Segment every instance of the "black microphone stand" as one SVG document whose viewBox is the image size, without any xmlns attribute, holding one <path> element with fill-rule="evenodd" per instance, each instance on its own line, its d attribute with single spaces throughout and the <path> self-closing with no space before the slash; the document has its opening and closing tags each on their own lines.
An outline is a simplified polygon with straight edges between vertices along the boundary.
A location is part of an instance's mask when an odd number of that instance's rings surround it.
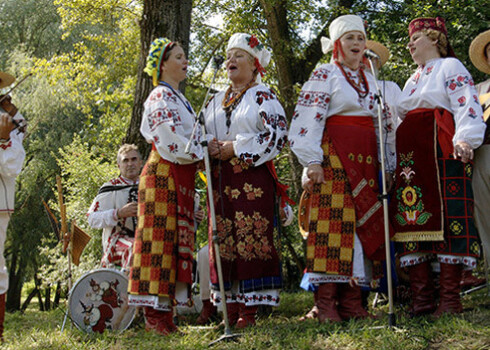
<svg viewBox="0 0 490 350">
<path fill-rule="evenodd" d="M 226 299 L 219 246 L 219 238 L 217 230 L 216 216 L 215 212 L 211 174 L 211 169 L 208 150 L 208 142 L 206 138 L 206 131 L 203 111 L 209 96 L 212 87 L 216 78 L 217 73 L 225 58 L 218 56 L 214 58 L 215 71 L 212 80 L 205 97 L 191 135 L 190 140 L 186 147 L 185 152 L 189 154 L 191 145 L 193 141 L 194 135 L 198 127 L 201 126 L 201 135 L 203 139 L 201 143 L 204 153 L 204 159 L 206 175 L 208 201 L 212 227 L 212 237 L 219 283 L 222 308 L 225 325 L 224 334 L 219 338 L 208 345 L 211 346 L 223 341 L 234 339 L 242 335 L 240 334 L 232 334 L 229 322 L 226 304 Z"/>
<path fill-rule="evenodd" d="M 365 55 L 368 59 L 374 80 L 376 91 L 375 98 L 378 104 L 378 123 L 379 133 L 380 153 L 381 163 L 382 185 L 382 194 L 381 196 L 383 204 L 384 224 L 385 243 L 386 263 L 387 283 L 389 306 L 388 319 L 390 328 L 396 325 L 396 321 L 394 312 L 393 301 L 391 254 L 390 244 L 389 229 L 388 202 L 388 197 L 386 185 L 385 162 L 385 148 L 383 130 L 383 120 L 384 100 L 377 81 L 377 74 L 373 62 L 373 57 L 370 55 Z"/>
</svg>

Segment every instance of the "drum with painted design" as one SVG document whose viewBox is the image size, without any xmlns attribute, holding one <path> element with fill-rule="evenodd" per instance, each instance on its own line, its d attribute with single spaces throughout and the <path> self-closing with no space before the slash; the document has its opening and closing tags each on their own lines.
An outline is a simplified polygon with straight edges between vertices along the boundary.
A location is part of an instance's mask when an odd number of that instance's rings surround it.
<svg viewBox="0 0 490 350">
<path fill-rule="evenodd" d="M 74 324 L 80 329 L 90 333 L 94 332 L 103 333 L 103 330 L 122 331 L 129 327 L 135 315 L 135 308 L 128 305 L 128 277 L 118 270 L 103 268 L 86 273 L 75 283 L 69 295 L 68 305 L 71 318 Z"/>
</svg>

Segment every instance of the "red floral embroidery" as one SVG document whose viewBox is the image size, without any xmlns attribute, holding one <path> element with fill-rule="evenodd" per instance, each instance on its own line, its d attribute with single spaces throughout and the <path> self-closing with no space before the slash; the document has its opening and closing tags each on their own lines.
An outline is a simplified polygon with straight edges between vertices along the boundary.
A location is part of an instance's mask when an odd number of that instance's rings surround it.
<svg viewBox="0 0 490 350">
<path fill-rule="evenodd" d="M 458 98 L 458 101 L 460 105 L 460 107 L 464 106 L 466 104 L 466 100 L 465 96 L 460 96 L 462 97 Z"/>
<path fill-rule="evenodd" d="M 0 144 L 0 148 L 4 150 L 5 150 L 10 147 L 12 146 L 12 142 L 11 140 L 6 144 Z"/>
<path fill-rule="evenodd" d="M 255 35 L 251 35 L 249 39 L 249 45 L 252 49 L 260 44 L 258 40 Z"/>
</svg>

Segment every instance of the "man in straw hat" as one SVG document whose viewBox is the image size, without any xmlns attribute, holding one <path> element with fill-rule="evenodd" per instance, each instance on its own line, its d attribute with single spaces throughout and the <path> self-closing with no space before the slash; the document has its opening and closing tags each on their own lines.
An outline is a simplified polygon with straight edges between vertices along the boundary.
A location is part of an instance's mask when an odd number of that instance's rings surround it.
<svg viewBox="0 0 490 350">
<path fill-rule="evenodd" d="M 475 152 L 473 180 L 473 184 L 475 204 L 475 218 L 482 243 L 487 266 L 490 258 L 490 217 L 487 210 L 490 206 L 490 146 L 489 127 L 490 101 L 490 78 L 476 86 L 484 112 L 484 117 L 487 127 L 484 143 Z M 476 37 L 472 42 L 469 49 L 470 58 L 474 66 L 483 73 L 490 75 L 490 30 L 487 30 Z"/>
<path fill-rule="evenodd" d="M 90 208 L 87 214 L 89 224 L 92 228 L 103 229 L 102 239 L 103 251 L 103 255 L 101 263 L 103 267 L 118 266 L 124 269 L 128 268 L 135 231 L 137 211 L 137 194 L 139 178 L 143 163 L 141 156 L 136 146 L 131 144 L 125 144 L 120 147 L 117 156 L 117 164 L 120 171 L 120 176 L 107 182 L 101 187 Z"/>
<path fill-rule="evenodd" d="M 5 310 L 5 297 L 8 286 L 8 275 L 4 255 L 4 245 L 7 233 L 7 229 L 11 214 L 14 209 L 14 195 L 15 181 L 17 176 L 20 172 L 25 158 L 25 151 L 22 144 L 24 136 L 24 129 L 17 126 L 24 124 L 24 119 L 17 110 L 16 106 L 11 103 L 10 96 L 5 96 L 1 95 L 0 112 L 0 215 L 0 338 L 3 342 L 3 329 Z M 0 72 L 0 89 L 9 86 L 14 82 L 15 78 L 7 73 Z"/>
</svg>

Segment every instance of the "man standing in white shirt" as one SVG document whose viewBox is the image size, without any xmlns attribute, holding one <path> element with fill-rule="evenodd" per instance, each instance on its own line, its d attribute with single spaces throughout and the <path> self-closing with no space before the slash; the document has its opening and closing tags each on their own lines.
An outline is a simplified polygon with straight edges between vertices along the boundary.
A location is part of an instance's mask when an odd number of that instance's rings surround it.
<svg viewBox="0 0 490 350">
<path fill-rule="evenodd" d="M 139 178 L 143 163 L 140 153 L 135 145 L 125 144 L 119 148 L 117 156 L 117 162 L 120 172 L 120 176 L 107 182 L 101 187 L 88 212 L 88 223 L 92 228 L 103 229 L 102 239 L 103 251 L 103 255 L 101 263 L 102 267 L 109 267 L 118 266 L 125 270 L 129 265 L 137 220 L 137 198 Z"/>
</svg>

